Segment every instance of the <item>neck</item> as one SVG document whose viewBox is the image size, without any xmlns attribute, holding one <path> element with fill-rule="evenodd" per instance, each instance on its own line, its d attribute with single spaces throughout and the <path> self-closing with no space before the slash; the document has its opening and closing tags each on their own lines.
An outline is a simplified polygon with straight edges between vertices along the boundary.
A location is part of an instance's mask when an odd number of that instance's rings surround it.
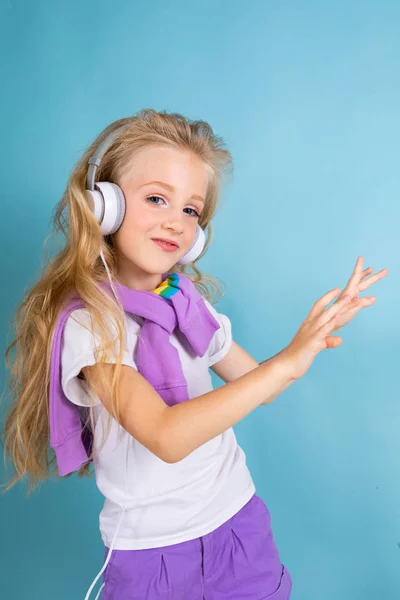
<svg viewBox="0 0 400 600">
<path fill-rule="evenodd" d="M 129 266 L 120 265 L 117 273 L 116 280 L 121 284 L 133 290 L 152 291 L 158 287 L 165 278 L 165 274 L 161 273 L 147 273 L 139 269 L 130 263 Z"/>
</svg>

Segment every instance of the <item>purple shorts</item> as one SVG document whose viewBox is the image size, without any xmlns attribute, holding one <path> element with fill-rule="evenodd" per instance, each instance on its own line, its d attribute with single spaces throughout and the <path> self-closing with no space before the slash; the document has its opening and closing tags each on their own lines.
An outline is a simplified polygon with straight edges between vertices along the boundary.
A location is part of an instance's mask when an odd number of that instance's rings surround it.
<svg viewBox="0 0 400 600">
<path fill-rule="evenodd" d="M 261 498 L 255 494 L 245 506 L 226 522 L 210 533 L 195 539 L 164 547 L 136 550 L 114 550 L 104 573 L 104 585 L 100 600 L 287 600 L 290 596 L 292 584 L 290 575 L 280 561 L 270 525 L 270 515 L 267 507 Z"/>
</svg>

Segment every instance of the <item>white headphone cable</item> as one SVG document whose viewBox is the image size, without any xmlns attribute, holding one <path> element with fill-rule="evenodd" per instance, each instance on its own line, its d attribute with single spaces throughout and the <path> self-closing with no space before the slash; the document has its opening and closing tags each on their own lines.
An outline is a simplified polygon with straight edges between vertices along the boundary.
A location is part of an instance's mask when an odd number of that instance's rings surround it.
<svg viewBox="0 0 400 600">
<path fill-rule="evenodd" d="M 109 562 L 116 540 L 120 527 L 125 510 L 126 506 L 127 496 L 127 483 L 128 461 L 129 450 L 130 442 L 130 438 L 128 434 L 127 443 L 126 457 L 125 468 L 125 474 L 124 493 L 125 497 L 123 505 L 122 510 L 116 530 L 105 561 L 102 568 L 93 581 L 85 596 L 85 600 L 89 600 L 92 591 L 98 580 L 102 574 L 105 570 Z M 105 583 L 103 583 L 97 595 L 95 600 L 99 600 L 98 599 Z"/>
<path fill-rule="evenodd" d="M 92 591 L 98 580 L 102 574 L 105 570 L 109 562 L 116 540 L 122 520 L 125 511 L 127 498 L 127 481 L 128 463 L 128 459 L 130 442 L 130 438 L 128 435 L 127 444 L 125 470 L 124 495 L 125 496 L 121 514 L 119 520 L 114 536 L 105 561 L 103 566 L 99 573 L 96 576 L 88 590 L 85 597 L 85 600 L 89 600 Z M 112 282 L 112 278 L 103 254 L 102 249 L 100 249 L 100 254 L 108 276 L 111 286 L 113 292 L 118 302 L 118 297 Z M 98 600 L 102 591 L 104 587 L 105 583 L 103 583 L 99 590 L 95 600 Z"/>
</svg>

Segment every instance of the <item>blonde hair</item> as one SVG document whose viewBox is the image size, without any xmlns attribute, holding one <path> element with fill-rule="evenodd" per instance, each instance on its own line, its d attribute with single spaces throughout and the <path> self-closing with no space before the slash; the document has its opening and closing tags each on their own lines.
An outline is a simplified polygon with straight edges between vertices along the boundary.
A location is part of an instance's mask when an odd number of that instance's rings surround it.
<svg viewBox="0 0 400 600">
<path fill-rule="evenodd" d="M 143 109 L 134 116 L 117 120 L 107 126 L 85 152 L 73 169 L 64 192 L 52 215 L 53 230 L 49 237 L 61 232 L 65 237 L 65 246 L 47 264 L 37 282 L 30 288 L 17 308 L 13 327 L 16 333 L 14 341 L 6 348 L 5 359 L 10 373 L 8 386 L 11 396 L 11 403 L 4 427 L 4 461 L 8 452 L 15 470 L 15 477 L 6 488 L 6 492 L 27 474 L 29 478 L 29 492 L 41 482 L 57 472 L 54 452 L 49 447 L 49 387 L 52 341 L 59 316 L 69 295 L 77 292 L 89 312 L 93 330 L 99 332 L 100 346 L 95 348 L 96 362 L 105 362 L 108 349 L 116 344 L 108 326 L 108 316 L 116 325 L 119 354 L 110 389 L 113 417 L 118 414 L 119 397 L 117 384 L 121 366 L 125 330 L 123 309 L 109 295 L 101 292 L 97 283 L 109 280 L 100 255 L 102 251 L 112 277 L 116 275 L 117 258 L 112 235 L 102 236 L 97 220 L 87 202 L 85 194 L 88 160 L 107 135 L 123 125 L 129 125 L 106 152 L 96 173 L 96 181 L 108 181 L 116 183 L 129 172 L 136 154 L 147 147 L 161 145 L 192 152 L 202 160 L 210 176 L 205 205 L 199 223 L 204 228 L 208 227 L 208 239 L 203 255 L 209 246 L 212 235 L 211 220 L 215 213 L 220 196 L 220 186 L 223 174 L 231 171 L 232 158 L 222 139 L 214 134 L 210 124 L 200 120 L 192 121 L 179 114 Z M 186 266 L 176 266 L 173 270 L 188 275 L 201 293 L 210 300 L 222 292 L 216 279 L 203 275 L 192 262 Z M 90 475 L 89 463 L 79 469 L 79 476 Z M 93 427 L 93 395 L 90 389 L 90 422 Z M 9 355 L 15 346 L 15 361 L 10 366 Z"/>
</svg>

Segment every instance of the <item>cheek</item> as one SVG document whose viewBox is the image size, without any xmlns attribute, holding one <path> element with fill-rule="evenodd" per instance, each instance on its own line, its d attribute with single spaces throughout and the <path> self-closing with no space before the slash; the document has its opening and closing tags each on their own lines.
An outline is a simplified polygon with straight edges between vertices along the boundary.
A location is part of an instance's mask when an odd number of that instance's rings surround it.
<svg viewBox="0 0 400 600">
<path fill-rule="evenodd" d="M 123 221 L 119 229 L 114 235 L 114 239 L 120 250 L 135 247 L 137 243 L 139 243 L 143 235 L 146 231 L 146 220 L 138 215 L 135 215 L 133 211 L 127 208 L 125 214 Z"/>
<path fill-rule="evenodd" d="M 156 223 L 155 215 L 151 211 L 147 210 L 143 207 L 137 206 L 134 204 L 127 204 L 124 220 L 121 226 L 125 230 L 132 232 L 141 233 L 139 232 L 145 233 L 153 228 Z"/>
<path fill-rule="evenodd" d="M 192 243 L 195 236 L 196 230 L 196 228 L 198 221 L 194 219 L 189 222 L 189 223 L 186 227 L 185 234 L 186 244 L 191 244 Z"/>
</svg>

